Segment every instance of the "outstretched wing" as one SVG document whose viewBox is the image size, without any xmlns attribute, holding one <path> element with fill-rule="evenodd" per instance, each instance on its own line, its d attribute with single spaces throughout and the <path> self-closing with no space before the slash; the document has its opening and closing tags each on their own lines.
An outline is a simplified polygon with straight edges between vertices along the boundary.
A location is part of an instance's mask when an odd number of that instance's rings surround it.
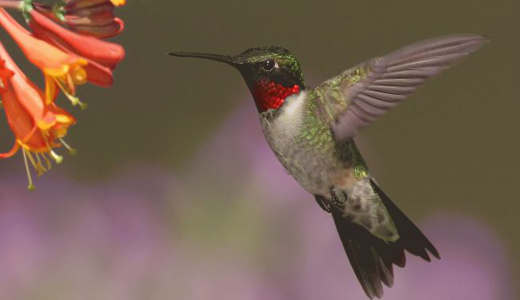
<svg viewBox="0 0 520 300">
<path fill-rule="evenodd" d="M 477 50 L 488 40 L 480 35 L 452 35 L 426 40 L 400 49 L 385 56 L 372 59 L 343 72 L 337 76 L 326 81 L 316 88 L 317 96 L 317 112 L 320 118 L 330 126 L 337 140 L 345 140 L 353 137 L 363 128 L 371 123 L 390 109 L 397 105 L 411 94 L 428 79 L 448 68 L 454 63 L 469 54 Z"/>
</svg>

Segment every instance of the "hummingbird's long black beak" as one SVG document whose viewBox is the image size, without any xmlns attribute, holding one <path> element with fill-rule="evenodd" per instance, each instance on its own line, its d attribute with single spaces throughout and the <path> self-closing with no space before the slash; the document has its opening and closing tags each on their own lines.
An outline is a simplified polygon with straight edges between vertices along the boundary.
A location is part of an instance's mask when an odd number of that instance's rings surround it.
<svg viewBox="0 0 520 300">
<path fill-rule="evenodd" d="M 198 53 L 184 52 L 170 52 L 169 55 L 179 57 L 189 57 L 207 59 L 222 62 L 236 67 L 238 65 L 237 64 L 231 56 L 215 54 Z"/>
</svg>

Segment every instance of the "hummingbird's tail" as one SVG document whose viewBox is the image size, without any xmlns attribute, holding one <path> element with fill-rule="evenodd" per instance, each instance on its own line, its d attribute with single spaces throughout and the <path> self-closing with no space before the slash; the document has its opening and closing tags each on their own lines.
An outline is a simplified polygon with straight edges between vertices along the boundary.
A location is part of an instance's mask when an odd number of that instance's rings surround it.
<svg viewBox="0 0 520 300">
<path fill-rule="evenodd" d="M 355 273 L 365 292 L 370 299 L 376 297 L 381 298 L 383 294 L 383 290 L 382 283 L 389 287 L 393 286 L 393 264 L 401 267 L 405 267 L 405 250 L 430 262 L 428 251 L 436 257 L 440 258 L 438 252 L 432 244 L 425 236 L 412 222 L 388 197 L 376 184 L 373 180 L 370 180 L 370 184 L 375 192 L 381 199 L 394 223 L 400 237 L 394 242 L 386 242 L 372 234 L 368 230 L 345 217 L 341 211 L 334 207 L 330 209 L 336 226 L 346 253 Z"/>
</svg>

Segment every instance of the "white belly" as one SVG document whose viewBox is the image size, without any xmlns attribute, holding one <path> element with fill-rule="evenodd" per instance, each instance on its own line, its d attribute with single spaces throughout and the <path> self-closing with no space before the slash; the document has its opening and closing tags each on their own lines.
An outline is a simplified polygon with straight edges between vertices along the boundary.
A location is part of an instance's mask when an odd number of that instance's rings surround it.
<svg viewBox="0 0 520 300">
<path fill-rule="evenodd" d="M 304 145 L 299 137 L 306 116 L 305 103 L 306 92 L 304 91 L 298 94 L 290 96 L 286 100 L 286 104 L 277 112 L 272 111 L 263 113 L 260 118 L 263 131 L 267 141 L 275 154 L 288 173 L 294 177 L 304 189 L 313 194 L 327 194 L 329 190 L 328 176 L 329 174 L 322 157 Z"/>
</svg>

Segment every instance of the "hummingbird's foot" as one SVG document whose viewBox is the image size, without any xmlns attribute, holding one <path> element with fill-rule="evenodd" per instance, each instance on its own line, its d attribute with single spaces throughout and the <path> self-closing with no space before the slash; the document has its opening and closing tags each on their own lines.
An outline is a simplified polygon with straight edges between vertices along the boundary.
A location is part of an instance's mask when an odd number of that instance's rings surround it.
<svg viewBox="0 0 520 300">
<path fill-rule="evenodd" d="M 327 199 L 321 196 L 315 196 L 316 201 L 322 209 L 329 213 L 331 212 L 331 205 Z"/>
<path fill-rule="evenodd" d="M 337 207 L 343 207 L 347 199 L 347 197 L 346 193 L 340 190 L 338 194 L 336 190 L 334 187 L 330 187 L 331 200 L 332 204 L 333 205 Z"/>
</svg>

